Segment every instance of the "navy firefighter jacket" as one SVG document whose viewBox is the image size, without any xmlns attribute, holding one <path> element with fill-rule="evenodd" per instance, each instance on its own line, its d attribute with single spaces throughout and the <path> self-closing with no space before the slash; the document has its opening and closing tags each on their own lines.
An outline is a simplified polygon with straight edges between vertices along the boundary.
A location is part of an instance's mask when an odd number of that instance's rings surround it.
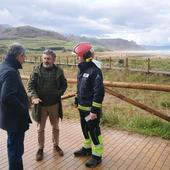
<svg viewBox="0 0 170 170">
<path fill-rule="evenodd" d="M 78 65 L 79 69 L 79 71 L 77 77 L 77 93 L 78 107 L 80 110 L 89 111 L 95 113 L 99 113 L 101 109 L 104 96 L 104 91 L 103 78 L 101 70 L 92 62 L 83 62 Z"/>
</svg>

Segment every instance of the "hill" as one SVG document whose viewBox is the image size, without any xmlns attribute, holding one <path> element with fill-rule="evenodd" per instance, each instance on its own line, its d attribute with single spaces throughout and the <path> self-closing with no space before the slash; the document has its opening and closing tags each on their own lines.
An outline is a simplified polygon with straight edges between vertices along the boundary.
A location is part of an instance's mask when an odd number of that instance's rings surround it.
<svg viewBox="0 0 170 170">
<path fill-rule="evenodd" d="M 64 48 L 65 49 L 71 50 L 68 44 L 74 45 L 75 44 L 79 42 L 89 42 L 93 44 L 98 51 L 121 50 L 141 50 L 145 49 L 143 47 L 136 44 L 136 43 L 137 42 L 120 39 L 99 39 L 95 38 L 83 37 L 72 35 L 63 35 L 54 31 L 50 31 L 44 30 L 30 26 L 12 27 L 8 25 L 0 25 L 0 45 L 3 46 L 8 44 L 6 40 L 14 40 L 20 42 L 21 37 L 23 41 L 24 38 L 24 44 L 28 44 L 25 41 L 29 41 L 31 44 L 31 39 L 34 43 L 37 39 L 35 51 L 37 47 L 39 49 L 37 50 L 45 49 L 42 47 L 46 46 L 51 47 L 49 46 L 55 47 L 58 43 L 57 44 L 58 39 L 60 41 L 59 45 L 60 49 Z M 45 42 L 46 39 L 49 43 L 51 39 L 51 41 L 50 45 L 43 45 L 42 42 Z M 55 41 L 54 45 L 51 43 Z M 5 45 L 3 41 L 3 39 L 5 41 Z"/>
<path fill-rule="evenodd" d="M 13 27 L 3 27 L 3 25 L 0 25 L 0 39 L 11 38 L 16 38 L 23 37 L 32 38 L 39 37 L 48 38 L 52 38 L 60 40 L 68 40 L 64 36 L 56 32 L 52 31 L 48 31 L 37 28 L 30 26 Z"/>
<path fill-rule="evenodd" d="M 101 39 L 84 37 L 84 36 L 82 37 L 73 35 L 69 35 L 66 37 L 70 40 L 77 42 L 86 41 L 84 42 L 89 42 L 95 45 L 99 45 L 101 49 L 101 51 L 104 46 L 105 50 L 144 50 L 143 46 L 137 45 L 135 41 L 130 41 L 122 39 Z"/>
</svg>

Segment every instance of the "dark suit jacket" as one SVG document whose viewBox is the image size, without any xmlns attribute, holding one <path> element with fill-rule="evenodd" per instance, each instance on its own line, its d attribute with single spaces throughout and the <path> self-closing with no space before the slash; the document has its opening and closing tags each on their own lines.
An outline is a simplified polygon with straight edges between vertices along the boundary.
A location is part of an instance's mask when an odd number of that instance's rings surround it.
<svg viewBox="0 0 170 170">
<path fill-rule="evenodd" d="M 6 61 L 1 64 L 0 65 L 0 128 L 1 128 L 10 132 L 16 132 L 22 130 L 22 131 L 26 131 L 29 127 L 29 123 L 31 123 L 31 120 L 29 116 L 28 107 L 28 98 L 26 92 L 22 83 L 20 75 L 18 71 L 18 68 L 22 68 L 21 67 L 20 63 L 15 60 L 11 60 L 11 58 L 7 57 Z"/>
</svg>

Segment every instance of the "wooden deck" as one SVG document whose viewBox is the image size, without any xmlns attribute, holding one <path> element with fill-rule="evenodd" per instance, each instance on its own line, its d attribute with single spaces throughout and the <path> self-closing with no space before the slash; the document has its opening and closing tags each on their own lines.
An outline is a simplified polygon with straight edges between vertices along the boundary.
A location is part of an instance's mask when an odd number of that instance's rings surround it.
<svg viewBox="0 0 170 170">
<path fill-rule="evenodd" d="M 129 133 L 124 131 L 115 130 L 104 128 L 102 128 L 102 131 L 104 139 L 105 151 L 102 164 L 94 169 L 98 169 L 104 170 L 108 169 L 113 170 L 120 169 L 118 170 L 123 170 L 127 169 L 131 170 L 135 169 L 140 170 L 152 170 L 170 170 L 170 141 L 164 140 L 160 138 L 154 137 L 148 137 L 136 134 Z M 49 170 L 51 169 L 56 170 L 60 169 L 65 170 L 72 170 L 79 169 L 77 170 L 87 169 L 84 165 L 85 161 L 89 158 L 75 158 L 72 153 L 77 149 L 81 147 L 81 143 L 83 138 L 81 131 L 80 126 L 78 121 L 69 120 L 65 119 L 60 125 L 61 132 L 60 139 L 60 145 L 63 149 L 65 153 L 64 157 L 59 157 L 53 149 L 51 135 L 51 127 L 48 121 L 46 128 L 46 140 L 45 149 L 44 160 L 40 162 L 35 162 L 35 154 L 37 150 L 37 133 L 36 124 L 34 123 L 31 125 L 30 130 L 26 132 L 25 145 L 25 152 L 23 157 L 25 170 Z M 8 170 L 6 147 L 6 132 L 0 129 L 0 170 Z"/>
</svg>

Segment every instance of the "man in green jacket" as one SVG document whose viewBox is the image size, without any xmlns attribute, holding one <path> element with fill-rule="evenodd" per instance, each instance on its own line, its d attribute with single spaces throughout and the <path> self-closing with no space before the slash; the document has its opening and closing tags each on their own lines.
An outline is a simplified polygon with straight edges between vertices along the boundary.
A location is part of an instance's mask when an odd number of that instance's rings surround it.
<svg viewBox="0 0 170 170">
<path fill-rule="evenodd" d="M 62 150 L 59 146 L 59 116 L 62 120 L 62 114 L 61 97 L 64 93 L 66 90 L 67 86 L 67 82 L 62 69 L 56 65 L 54 64 L 56 56 L 54 52 L 52 50 L 48 49 L 43 52 L 42 61 L 42 63 L 34 68 L 34 69 L 30 77 L 28 84 L 28 94 L 31 99 L 32 104 L 34 104 L 34 114 L 33 118 L 38 122 L 38 140 L 39 148 L 36 154 L 36 160 L 40 162 L 43 158 L 43 151 L 45 139 L 44 134 L 45 126 L 47 118 L 48 117 L 49 117 L 52 128 L 53 144 L 54 148 L 58 153 L 61 156 L 65 155 L 64 154 Z"/>
</svg>

